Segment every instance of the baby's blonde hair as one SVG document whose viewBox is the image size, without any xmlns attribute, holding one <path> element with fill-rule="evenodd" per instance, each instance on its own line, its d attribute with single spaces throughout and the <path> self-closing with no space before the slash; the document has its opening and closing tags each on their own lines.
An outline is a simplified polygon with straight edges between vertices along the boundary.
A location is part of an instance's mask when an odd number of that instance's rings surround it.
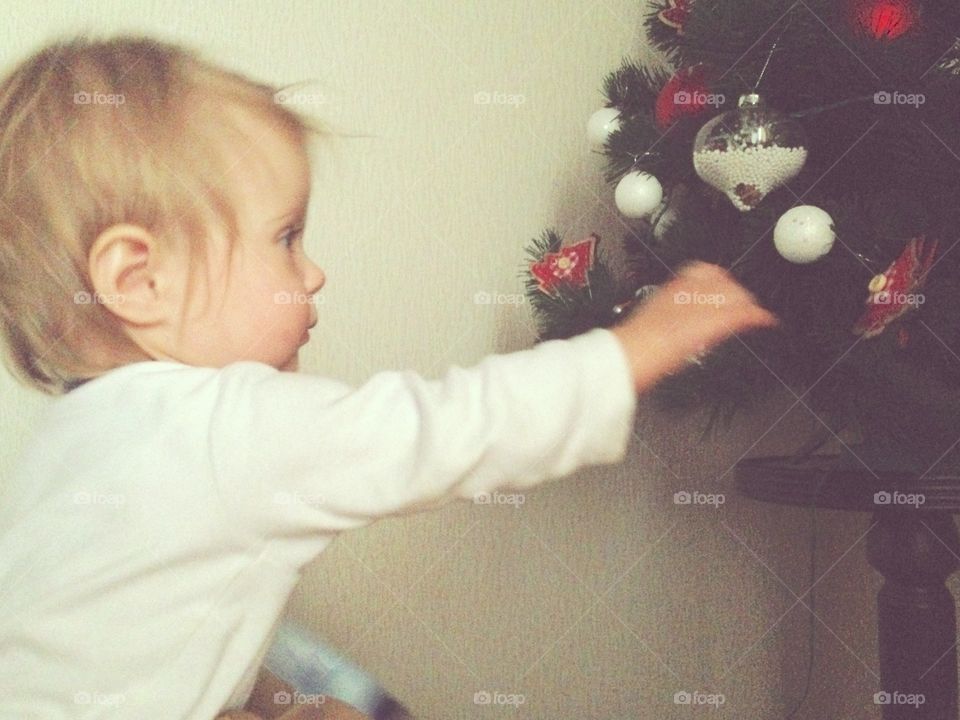
<svg viewBox="0 0 960 720">
<path fill-rule="evenodd" d="M 119 37 L 95 41 L 83 35 L 54 41 L 22 62 L 0 82 L 0 342 L 4 365 L 17 380 L 53 396 L 142 354 L 125 332 L 116 315 L 95 298 L 88 268 L 88 254 L 99 233 L 116 223 L 131 223 L 149 230 L 160 243 L 186 247 L 193 271 L 205 267 L 204 239 L 213 223 L 227 229 L 232 248 L 237 224 L 222 181 L 225 169 L 212 140 L 232 131 L 225 119 L 213 121 L 217 109 L 229 105 L 249 110 L 306 147 L 313 138 L 339 135 L 327 123 L 299 113 L 283 101 L 283 89 L 256 82 L 206 61 L 194 50 L 144 37 Z M 112 348 L 106 359 L 90 349 L 95 346 Z"/>
</svg>

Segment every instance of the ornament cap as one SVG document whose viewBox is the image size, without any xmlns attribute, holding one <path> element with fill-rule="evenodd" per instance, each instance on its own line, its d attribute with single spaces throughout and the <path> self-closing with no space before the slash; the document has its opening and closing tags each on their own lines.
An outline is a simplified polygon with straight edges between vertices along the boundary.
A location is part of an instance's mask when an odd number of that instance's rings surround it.
<svg viewBox="0 0 960 720">
<path fill-rule="evenodd" d="M 758 93 L 753 92 L 749 93 L 746 93 L 740 96 L 738 100 L 738 108 L 751 107 L 758 107 L 762 105 L 764 101 Z"/>
</svg>

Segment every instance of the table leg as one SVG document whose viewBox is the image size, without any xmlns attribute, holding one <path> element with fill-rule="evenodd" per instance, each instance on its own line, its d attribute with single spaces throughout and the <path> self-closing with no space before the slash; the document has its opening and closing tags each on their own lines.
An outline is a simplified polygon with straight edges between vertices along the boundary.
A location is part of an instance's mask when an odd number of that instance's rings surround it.
<svg viewBox="0 0 960 720">
<path fill-rule="evenodd" d="M 868 537 L 867 552 L 870 563 L 885 579 L 877 597 L 879 654 L 881 679 L 879 696 L 884 720 L 940 720 L 957 718 L 957 636 L 955 602 L 944 581 L 960 566 L 960 540 L 952 517 L 949 513 L 918 510 L 910 506 L 886 507 L 876 509 L 874 518 L 878 522 Z"/>
</svg>

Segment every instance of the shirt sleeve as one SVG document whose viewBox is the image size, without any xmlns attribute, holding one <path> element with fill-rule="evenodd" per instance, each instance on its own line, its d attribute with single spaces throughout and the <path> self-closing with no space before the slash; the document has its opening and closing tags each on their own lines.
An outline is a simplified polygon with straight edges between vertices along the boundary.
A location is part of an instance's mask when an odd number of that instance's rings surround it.
<svg viewBox="0 0 960 720">
<path fill-rule="evenodd" d="M 411 371 L 382 371 L 357 388 L 321 376 L 283 372 L 262 363 L 243 361 L 222 368 L 209 429 L 211 460 L 216 482 L 240 522 L 261 533 L 337 532 L 365 525 L 378 518 L 432 508 L 456 498 L 471 498 L 500 489 L 518 490 L 567 475 L 582 466 L 622 462 L 634 424 L 637 399 L 625 352 L 618 338 L 606 328 L 597 328 L 571 339 L 544 341 L 527 350 L 488 356 L 471 368 L 452 366 L 441 379 L 428 380 Z"/>
</svg>

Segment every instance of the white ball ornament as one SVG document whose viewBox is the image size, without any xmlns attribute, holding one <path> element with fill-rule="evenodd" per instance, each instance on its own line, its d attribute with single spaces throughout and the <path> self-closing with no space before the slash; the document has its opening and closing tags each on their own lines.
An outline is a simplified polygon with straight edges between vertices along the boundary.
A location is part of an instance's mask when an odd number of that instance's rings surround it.
<svg viewBox="0 0 960 720">
<path fill-rule="evenodd" d="M 780 255 L 790 262 L 805 264 L 818 260 L 830 251 L 836 239 L 831 216 L 816 206 L 805 205 L 792 208 L 781 216 L 774 229 L 774 244 Z"/>
<path fill-rule="evenodd" d="M 591 146 L 598 149 L 604 146 L 609 136 L 612 132 L 620 127 L 620 119 L 619 110 L 614 107 L 605 107 L 595 112 L 589 119 L 587 125 L 587 136 Z"/>
<path fill-rule="evenodd" d="M 615 189 L 615 203 L 620 212 L 628 218 L 639 218 L 647 216 L 660 205 L 663 197 L 663 189 L 661 183 L 654 176 L 644 172 L 632 171 L 627 174 L 620 180 Z"/>
</svg>

